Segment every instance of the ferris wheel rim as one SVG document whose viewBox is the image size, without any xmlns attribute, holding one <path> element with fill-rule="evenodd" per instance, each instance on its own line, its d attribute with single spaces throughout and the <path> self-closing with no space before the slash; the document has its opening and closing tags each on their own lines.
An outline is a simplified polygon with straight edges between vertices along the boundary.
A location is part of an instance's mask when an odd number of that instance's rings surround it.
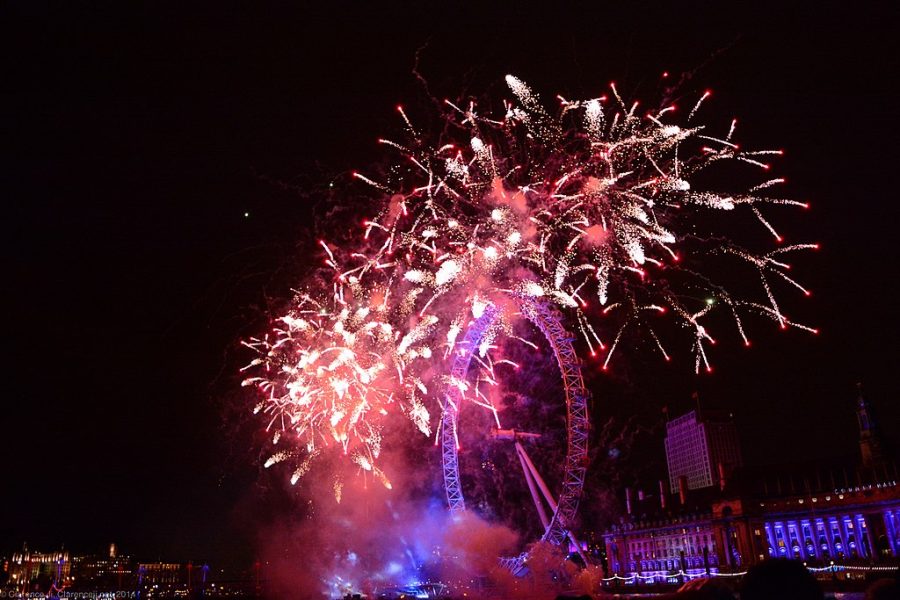
<svg viewBox="0 0 900 600">
<path fill-rule="evenodd" d="M 546 302 L 536 297 L 513 294 L 511 298 L 521 313 L 540 330 L 550 345 L 559 370 L 564 389 L 567 417 L 567 445 L 563 476 L 556 508 L 540 540 L 559 546 L 566 539 L 577 512 L 583 488 L 587 462 L 589 424 L 587 410 L 589 395 L 584 383 L 581 371 L 581 362 L 574 348 L 574 338 L 562 325 L 562 315 Z M 462 341 L 458 342 L 451 369 L 451 384 L 446 388 L 440 428 L 441 459 L 445 492 L 451 514 L 466 511 L 465 498 L 459 474 L 457 429 L 460 406 L 463 398 L 461 387 L 469 372 L 472 357 L 489 329 L 500 315 L 501 309 L 494 303 L 489 303 L 479 316 L 470 322 Z M 501 564 L 514 573 L 522 572 L 529 557 L 527 551 L 516 556 L 501 558 Z"/>
</svg>

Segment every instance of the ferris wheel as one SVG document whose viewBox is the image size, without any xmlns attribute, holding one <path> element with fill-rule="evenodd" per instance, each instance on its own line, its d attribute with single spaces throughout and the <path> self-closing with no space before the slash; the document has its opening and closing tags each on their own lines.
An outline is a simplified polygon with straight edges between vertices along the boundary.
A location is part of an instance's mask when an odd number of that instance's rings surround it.
<svg viewBox="0 0 900 600">
<path fill-rule="evenodd" d="M 588 429 L 587 403 L 589 396 L 584 384 L 579 360 L 573 345 L 574 338 L 563 326 L 561 313 L 539 298 L 521 295 L 510 295 L 514 311 L 507 310 L 506 318 L 525 318 L 543 335 L 548 352 L 553 355 L 562 385 L 565 404 L 565 433 L 556 435 L 565 458 L 555 465 L 556 494 L 529 454 L 530 442 L 543 437 L 544 433 L 504 427 L 495 410 L 496 421 L 490 432 L 482 435 L 478 443 L 511 446 L 521 468 L 521 474 L 535 507 L 536 518 L 540 520 L 540 540 L 556 545 L 572 542 L 580 555 L 581 549 L 571 530 L 581 497 L 588 459 Z M 468 381 L 473 360 L 481 362 L 479 355 L 503 312 L 498 303 L 489 303 L 479 316 L 469 323 L 462 340 L 457 343 L 451 366 L 450 381 L 444 396 L 444 407 L 439 434 L 444 487 L 450 512 L 459 513 L 467 510 L 466 495 L 460 471 L 460 455 L 461 415 L 473 402 L 467 402 Z M 515 574 L 524 573 L 530 554 L 526 551 L 516 556 L 500 558 L 501 564 Z"/>
</svg>

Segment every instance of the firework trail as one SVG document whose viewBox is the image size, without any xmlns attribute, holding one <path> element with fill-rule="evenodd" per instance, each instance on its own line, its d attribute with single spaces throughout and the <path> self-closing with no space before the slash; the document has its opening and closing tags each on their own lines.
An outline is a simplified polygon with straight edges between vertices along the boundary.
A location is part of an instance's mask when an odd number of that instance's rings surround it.
<svg viewBox="0 0 900 600">
<path fill-rule="evenodd" d="M 276 438 L 290 436 L 290 449 L 276 453 L 270 461 L 302 456 L 294 482 L 321 448 L 336 444 L 361 467 L 388 481 L 375 465 L 380 446 L 380 423 L 394 410 L 407 416 L 423 434 L 431 433 L 430 416 L 440 411 L 440 389 L 449 384 L 464 388 L 464 397 L 497 412 L 479 388 L 430 373 L 443 373 L 466 325 L 493 304 L 502 314 L 478 351 L 478 382 L 497 385 L 495 338 L 512 334 L 511 320 L 517 317 L 510 295 L 541 297 L 567 313 L 592 356 L 602 355 L 605 370 L 628 329 L 644 332 L 664 360 L 671 358 L 660 327 L 667 320 L 688 332 L 695 369 L 711 370 L 707 351 L 714 342 L 709 316 L 725 311 L 744 343 L 749 345 L 743 318 L 754 313 L 782 326 L 817 331 L 786 318 L 775 297 L 775 281 L 809 294 L 789 273 L 788 254 L 818 247 L 814 244 L 787 244 L 763 211 L 777 204 L 805 208 L 807 204 L 770 195 L 785 179 L 769 177 L 769 160 L 783 153 L 779 150 L 744 151 L 735 141 L 736 120 L 719 130 L 694 122 L 710 94 L 704 93 L 679 123 L 675 105 L 641 112 L 638 102 L 626 103 L 613 83 L 607 95 L 579 102 L 561 98 L 553 115 L 525 83 L 514 76 L 506 76 L 514 100 L 505 101 L 503 114 L 481 114 L 475 103 L 445 103 L 447 125 L 435 140 L 421 133 L 401 107 L 397 107 L 406 130 L 399 140 L 379 140 L 398 159 L 382 178 L 354 172 L 355 177 L 377 191 L 379 206 L 364 223 L 359 247 L 341 249 L 341 259 L 323 242 L 335 283 L 331 299 L 313 300 L 315 293 L 300 294 L 296 307 L 267 338 L 246 342 L 258 353 L 245 384 L 257 386 L 265 396 L 257 409 L 268 415 Z M 758 282 L 759 298 L 743 298 L 701 271 L 702 262 L 714 256 L 743 263 Z M 716 220 L 748 217 L 773 244 L 763 252 L 745 248 L 723 235 L 697 233 L 710 214 Z M 699 174 L 728 161 L 758 174 L 757 181 L 742 192 L 710 190 L 695 183 Z"/>
</svg>

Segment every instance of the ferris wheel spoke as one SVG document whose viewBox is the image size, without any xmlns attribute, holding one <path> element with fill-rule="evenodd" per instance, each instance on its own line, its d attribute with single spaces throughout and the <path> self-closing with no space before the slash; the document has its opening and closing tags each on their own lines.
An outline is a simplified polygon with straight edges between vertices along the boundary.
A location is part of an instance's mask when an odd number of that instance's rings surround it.
<svg viewBox="0 0 900 600">
<path fill-rule="evenodd" d="M 542 501 L 538 493 L 537 487 L 533 477 L 525 459 L 522 454 L 517 452 L 520 463 L 522 467 L 524 476 L 544 530 L 548 529 L 550 521 Z"/>
</svg>

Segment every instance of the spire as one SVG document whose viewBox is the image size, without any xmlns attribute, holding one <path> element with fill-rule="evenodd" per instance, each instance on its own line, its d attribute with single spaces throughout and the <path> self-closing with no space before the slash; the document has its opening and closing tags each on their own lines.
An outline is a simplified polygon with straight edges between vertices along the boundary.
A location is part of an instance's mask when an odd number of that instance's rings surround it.
<svg viewBox="0 0 900 600">
<path fill-rule="evenodd" d="M 884 462 L 884 458 L 879 437 L 877 433 L 872 411 L 862 391 L 862 383 L 857 383 L 857 395 L 856 410 L 860 437 L 859 440 L 862 463 L 863 467 L 871 467 L 880 464 Z"/>
</svg>

